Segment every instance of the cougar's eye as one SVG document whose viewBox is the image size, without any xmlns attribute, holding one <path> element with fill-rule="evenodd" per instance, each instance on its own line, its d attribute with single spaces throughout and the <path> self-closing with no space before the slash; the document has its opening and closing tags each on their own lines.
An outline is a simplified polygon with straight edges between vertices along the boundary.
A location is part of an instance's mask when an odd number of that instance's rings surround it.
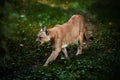
<svg viewBox="0 0 120 80">
<path fill-rule="evenodd" d="M 42 37 L 39 37 L 40 40 Z"/>
</svg>

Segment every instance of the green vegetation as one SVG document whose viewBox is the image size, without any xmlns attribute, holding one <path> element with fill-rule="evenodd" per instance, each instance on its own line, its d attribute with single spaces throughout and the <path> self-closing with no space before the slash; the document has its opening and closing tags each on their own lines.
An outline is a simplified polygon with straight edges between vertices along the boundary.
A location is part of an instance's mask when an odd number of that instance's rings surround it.
<svg viewBox="0 0 120 80">
<path fill-rule="evenodd" d="M 120 49 L 119 51 L 120 43 L 119 37 L 120 35 L 119 30 L 120 23 L 119 25 L 120 20 L 119 13 L 120 15 L 119 8 L 120 10 L 119 2 L 110 0 L 107 0 L 104 2 L 100 0 L 65 0 L 30 0 L 32 1 L 26 0 L 5 0 L 0 2 L 0 37 L 0 80 L 80 80 L 78 79 L 85 80 L 119 80 L 120 70 Z M 62 24 L 66 22 L 73 14 L 81 14 L 85 16 L 86 20 L 90 20 L 92 23 L 96 25 L 96 35 L 94 40 L 89 48 L 89 49 L 84 50 L 84 54 L 81 55 L 76 57 L 75 54 L 76 50 L 76 46 L 71 46 L 67 48 L 69 53 L 70 59 L 61 60 L 60 57 L 59 57 L 47 67 L 42 66 L 46 59 L 47 59 L 51 52 L 51 47 L 49 43 L 46 43 L 41 46 L 38 45 L 35 41 L 39 30 L 42 25 L 46 25 L 48 29 L 49 28 L 52 27 L 56 24 Z"/>
</svg>

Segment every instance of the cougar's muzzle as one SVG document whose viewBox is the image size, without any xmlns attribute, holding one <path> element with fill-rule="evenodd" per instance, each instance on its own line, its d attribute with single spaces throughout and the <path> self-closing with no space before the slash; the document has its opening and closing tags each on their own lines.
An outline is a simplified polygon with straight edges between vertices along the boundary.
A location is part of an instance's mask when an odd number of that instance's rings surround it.
<svg viewBox="0 0 120 80">
<path fill-rule="evenodd" d="M 38 42 L 38 44 L 42 44 L 42 43 L 38 38 L 34 41 Z"/>
</svg>

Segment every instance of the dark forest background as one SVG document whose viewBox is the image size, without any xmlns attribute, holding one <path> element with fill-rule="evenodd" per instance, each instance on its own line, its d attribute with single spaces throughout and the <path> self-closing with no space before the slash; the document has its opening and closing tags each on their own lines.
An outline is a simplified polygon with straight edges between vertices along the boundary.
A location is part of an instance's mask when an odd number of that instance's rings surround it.
<svg viewBox="0 0 120 80">
<path fill-rule="evenodd" d="M 119 40 L 120 34 L 120 4 L 119 6 L 120 1 L 118 0 L 1 0 L 0 3 L 0 80 L 75 80 L 79 79 L 84 80 L 119 80 L 120 72 L 120 38 Z M 84 16 L 86 20 L 86 25 L 88 21 L 92 24 L 86 27 L 91 27 L 95 29 L 91 29 L 92 33 L 93 36 L 94 34 L 94 39 L 91 44 L 89 48 L 84 50 L 84 54 L 81 55 L 76 57 L 75 55 L 76 49 L 76 45 L 69 46 L 67 49 L 70 57 L 70 59 L 66 59 L 62 60 L 61 61 L 60 56 L 53 62 L 47 67 L 42 66 L 46 59 L 47 59 L 51 52 L 51 47 L 49 43 L 46 43 L 40 46 L 35 42 L 37 35 L 37 34 L 40 29 L 42 25 L 46 25 L 48 29 L 49 28 L 54 27 L 55 24 L 61 24 L 65 23 L 73 14 L 80 14 Z"/>
</svg>

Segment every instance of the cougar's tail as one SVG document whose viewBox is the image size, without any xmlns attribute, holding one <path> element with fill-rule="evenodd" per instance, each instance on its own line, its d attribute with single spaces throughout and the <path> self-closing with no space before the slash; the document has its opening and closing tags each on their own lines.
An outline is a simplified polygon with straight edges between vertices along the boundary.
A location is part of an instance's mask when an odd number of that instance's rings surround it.
<svg viewBox="0 0 120 80">
<path fill-rule="evenodd" d="M 88 33 L 85 29 L 84 36 L 87 42 L 93 41 L 94 39 L 94 37 L 91 33 L 88 37 Z"/>
</svg>

